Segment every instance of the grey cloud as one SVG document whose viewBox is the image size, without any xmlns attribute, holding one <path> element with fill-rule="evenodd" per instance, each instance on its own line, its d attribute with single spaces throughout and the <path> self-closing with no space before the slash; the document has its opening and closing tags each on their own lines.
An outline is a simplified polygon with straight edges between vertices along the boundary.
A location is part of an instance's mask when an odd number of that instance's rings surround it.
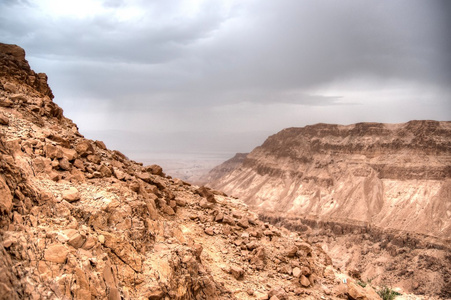
<svg viewBox="0 0 451 300">
<path fill-rule="evenodd" d="M 361 1 L 357 0 L 327 1 L 322 0 L 308 1 L 283 0 L 273 1 L 227 1 L 205 1 L 190 16 L 181 10 L 186 1 L 143 1 L 106 0 L 101 3 L 107 11 L 88 18 L 50 16 L 38 9 L 35 1 L 9 1 L 0 3 L 0 40 L 22 45 L 27 50 L 27 57 L 37 71 L 47 73 L 57 100 L 81 127 L 99 126 L 101 130 L 146 130 L 151 138 L 157 132 L 174 133 L 173 138 L 178 137 L 178 132 L 190 131 L 202 139 L 194 143 L 205 146 L 226 132 L 232 134 L 257 131 L 269 134 L 286 127 L 304 125 L 315 122 L 390 121 L 406 121 L 412 118 L 444 118 L 451 101 L 451 69 L 450 2 L 438 0 Z M 137 18 L 122 20 L 110 14 L 135 4 L 141 13 Z M 418 91 L 423 90 L 433 96 L 424 98 Z M 387 97 L 392 103 L 379 101 L 378 97 Z M 398 99 L 397 88 L 402 90 L 402 101 Z M 195 148 L 188 140 L 183 146 Z"/>
</svg>

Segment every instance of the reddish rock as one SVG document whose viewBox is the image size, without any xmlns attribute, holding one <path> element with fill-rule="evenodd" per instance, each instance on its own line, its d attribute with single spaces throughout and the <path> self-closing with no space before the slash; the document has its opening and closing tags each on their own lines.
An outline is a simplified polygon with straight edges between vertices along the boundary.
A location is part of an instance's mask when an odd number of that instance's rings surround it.
<svg viewBox="0 0 451 300">
<path fill-rule="evenodd" d="M 45 251 L 44 255 L 44 259 L 47 261 L 57 263 L 63 263 L 66 261 L 68 253 L 69 253 L 68 249 L 64 245 L 58 244 L 53 244 L 48 247 Z"/>
<path fill-rule="evenodd" d="M 237 280 L 242 278 L 244 274 L 244 270 L 240 267 L 236 266 L 231 266 L 230 269 L 230 271 L 232 275 L 236 280 L 237 278 Z"/>
<path fill-rule="evenodd" d="M 64 197 L 62 198 L 68 201 L 68 202 L 72 202 L 75 201 L 80 200 L 80 196 L 81 197 L 79 192 L 75 187 L 71 187 L 67 190 L 63 191 L 62 196 Z"/>
<path fill-rule="evenodd" d="M 86 156 L 95 154 L 95 151 L 90 141 L 86 140 L 82 140 L 76 145 L 75 149 L 80 156 L 82 157 L 86 157 Z"/>
<path fill-rule="evenodd" d="M 9 125 L 9 118 L 2 114 L 0 114 L 0 125 L 7 125 L 5 126 Z"/>
</svg>

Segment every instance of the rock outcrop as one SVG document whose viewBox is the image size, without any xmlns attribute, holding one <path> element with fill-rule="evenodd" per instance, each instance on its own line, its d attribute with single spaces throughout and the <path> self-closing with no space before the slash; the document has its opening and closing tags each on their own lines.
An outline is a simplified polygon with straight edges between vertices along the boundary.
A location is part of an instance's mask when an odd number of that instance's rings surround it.
<svg viewBox="0 0 451 300">
<path fill-rule="evenodd" d="M 451 122 L 425 121 L 412 121 L 402 124 L 361 123 L 347 126 L 320 124 L 298 128 L 289 128 L 271 136 L 231 170 L 229 162 L 212 170 L 207 177 L 211 180 L 208 185 L 245 201 L 250 207 L 260 212 L 260 219 L 301 232 L 330 251 L 336 267 L 348 269 L 356 268 L 367 278 L 377 277 L 376 282 L 403 285 L 406 289 L 423 294 L 434 294 L 446 298 L 450 297 L 451 267 Z M 422 270 L 413 272 L 415 265 Z M 427 278 L 436 278 L 432 281 L 421 280 Z"/>
<path fill-rule="evenodd" d="M 319 245 L 311 245 L 299 235 L 263 222 L 240 201 L 204 187 L 199 188 L 177 179 L 166 176 L 157 165 L 146 166 L 130 160 L 122 153 L 108 149 L 103 142 L 85 139 L 72 121 L 64 117 L 62 110 L 52 101 L 53 95 L 46 82 L 46 74 L 36 74 L 30 69 L 23 50 L 17 46 L 0 44 L 0 224 L 0 299 L 270 299 L 320 298 L 337 299 L 337 295 L 348 295 L 348 289 L 335 274 L 328 256 Z"/>
<path fill-rule="evenodd" d="M 263 145 L 254 149 L 241 164 L 231 171 L 218 177 L 215 173 L 222 167 L 214 168 L 209 176 L 214 180 L 208 182 L 211 186 L 238 197 L 261 212 L 279 212 L 289 215 L 313 217 L 318 220 L 337 221 L 389 228 L 430 235 L 445 239 L 451 237 L 451 197 L 449 192 L 451 187 L 451 122 L 423 121 L 412 121 L 404 124 L 361 123 L 347 126 L 319 124 L 302 128 L 288 128 L 268 138 Z"/>
</svg>

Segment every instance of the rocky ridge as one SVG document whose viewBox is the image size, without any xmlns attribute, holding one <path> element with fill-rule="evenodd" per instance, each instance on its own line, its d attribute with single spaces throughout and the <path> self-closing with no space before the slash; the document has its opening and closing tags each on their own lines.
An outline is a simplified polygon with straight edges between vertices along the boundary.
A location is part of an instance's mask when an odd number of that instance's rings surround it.
<svg viewBox="0 0 451 300">
<path fill-rule="evenodd" d="M 130 160 L 122 153 L 108 149 L 103 142 L 85 139 L 72 121 L 64 117 L 63 112 L 53 101 L 53 94 L 47 84 L 45 74 L 37 74 L 29 68 L 23 49 L 14 45 L 0 44 L 0 299 L 293 299 L 301 297 L 307 299 L 380 299 L 371 287 L 363 288 L 333 268 L 329 257 L 319 245 L 311 245 L 297 233 L 293 233 L 261 221 L 240 201 L 204 187 L 198 187 L 165 175 L 158 165 L 145 166 Z"/>
<path fill-rule="evenodd" d="M 451 122 L 425 121 L 412 121 L 402 124 L 363 123 L 344 126 L 340 125 L 319 124 L 300 128 L 288 128 L 270 137 L 231 170 L 222 172 L 230 163 L 214 168 L 206 178 L 209 186 L 222 190 L 243 200 L 253 209 L 259 211 L 261 219 L 301 232 L 328 250 L 336 266 L 351 271 L 357 268 L 364 278 L 377 277 L 377 283 L 388 282 L 401 285 L 407 290 L 422 294 L 434 294 L 446 298 L 450 298 L 451 266 L 450 256 L 451 216 Z M 428 282 L 421 278 L 432 278 Z"/>
</svg>

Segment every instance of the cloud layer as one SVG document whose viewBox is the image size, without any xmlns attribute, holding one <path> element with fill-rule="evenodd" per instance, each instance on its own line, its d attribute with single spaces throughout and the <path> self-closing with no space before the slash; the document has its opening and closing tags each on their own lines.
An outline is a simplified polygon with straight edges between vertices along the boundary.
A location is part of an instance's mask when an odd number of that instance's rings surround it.
<svg viewBox="0 0 451 300">
<path fill-rule="evenodd" d="M 35 70 L 47 73 L 57 101 L 86 134 L 94 130 L 113 147 L 124 148 L 124 139 L 132 133 L 151 142 L 129 142 L 127 149 L 141 149 L 145 151 L 248 151 L 266 136 L 283 128 L 320 122 L 333 123 L 349 123 L 363 121 L 402 122 L 414 119 L 451 119 L 451 68 L 450 3 L 441 0 L 307 1 L 284 0 L 274 1 L 239 0 L 209 1 L 82 0 L 77 1 L 37 0 L 9 0 L 0 4 L 0 41 L 14 43 L 26 49 L 28 59 Z"/>
</svg>

